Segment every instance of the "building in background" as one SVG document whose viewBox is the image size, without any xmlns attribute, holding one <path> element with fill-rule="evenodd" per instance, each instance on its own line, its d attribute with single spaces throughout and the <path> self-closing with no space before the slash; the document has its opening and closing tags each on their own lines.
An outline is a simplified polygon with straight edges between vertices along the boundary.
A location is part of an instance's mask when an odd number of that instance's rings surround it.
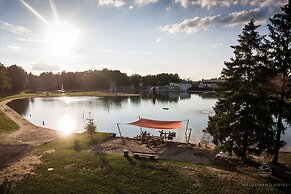
<svg viewBox="0 0 291 194">
<path fill-rule="evenodd" d="M 213 79 L 209 80 L 205 79 L 206 80 L 202 79 L 203 80 L 199 83 L 198 88 L 201 89 L 216 89 L 220 86 L 218 85 L 224 82 L 224 80 L 222 79 Z"/>
</svg>

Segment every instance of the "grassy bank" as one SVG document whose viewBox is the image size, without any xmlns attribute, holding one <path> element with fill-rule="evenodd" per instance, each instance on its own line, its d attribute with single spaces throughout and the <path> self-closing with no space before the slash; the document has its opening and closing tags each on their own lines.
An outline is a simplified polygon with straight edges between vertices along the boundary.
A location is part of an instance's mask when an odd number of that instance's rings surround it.
<svg viewBox="0 0 291 194">
<path fill-rule="evenodd" d="M 31 175 L 24 180 L 16 184 L 13 188 L 14 193 L 234 193 L 281 193 L 286 192 L 272 186 L 260 186 L 260 184 L 270 184 L 276 180 L 259 176 L 256 168 L 251 167 L 235 162 L 235 164 L 223 163 L 204 165 L 164 160 L 159 160 L 155 161 L 144 159 L 136 159 L 132 157 L 126 158 L 119 154 L 94 153 L 90 150 L 90 137 L 86 134 L 76 134 L 69 137 L 61 138 L 47 144 L 41 145 L 34 150 L 33 154 L 38 155 L 42 155 L 42 163 L 35 168 L 36 175 Z M 103 133 L 96 133 L 94 139 L 95 144 L 106 138 L 110 135 Z M 48 171 L 49 168 L 54 170 Z"/>
<path fill-rule="evenodd" d="M 0 132 L 11 132 L 16 130 L 19 129 L 19 126 L 13 121 L 4 114 L 4 113 L 0 111 Z"/>
<path fill-rule="evenodd" d="M 66 92 L 62 93 L 58 92 L 48 92 L 28 93 L 21 93 L 0 98 L 0 101 L 2 101 L 10 99 L 26 97 L 35 97 L 33 96 L 42 97 L 52 97 L 71 96 L 95 96 L 99 97 L 116 96 L 139 96 L 140 94 L 122 93 L 120 93 L 114 94 L 110 92 L 96 91 L 85 91 L 83 92 Z"/>
<path fill-rule="evenodd" d="M 18 94 L 7 96 L 0 98 L 0 101 L 4 101 L 5 100 L 17 98 L 28 97 L 36 96 L 36 94 L 30 93 L 20 93 Z"/>
</svg>

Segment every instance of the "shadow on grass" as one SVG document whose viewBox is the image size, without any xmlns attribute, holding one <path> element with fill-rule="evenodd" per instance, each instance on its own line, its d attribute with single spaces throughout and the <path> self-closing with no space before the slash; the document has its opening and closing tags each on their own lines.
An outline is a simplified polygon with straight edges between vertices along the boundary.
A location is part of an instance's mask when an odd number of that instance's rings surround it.
<svg viewBox="0 0 291 194">
<path fill-rule="evenodd" d="M 136 162 L 129 156 L 124 157 L 128 160 L 129 164 L 134 165 L 136 165 Z"/>
<path fill-rule="evenodd" d="M 109 163 L 108 159 L 106 158 L 106 154 L 102 153 L 99 153 L 98 155 L 100 160 L 100 164 L 101 168 L 108 170 L 111 170 L 112 168 L 112 167 Z"/>
<path fill-rule="evenodd" d="M 262 163 L 257 162 L 253 160 L 249 159 L 243 162 L 242 160 L 238 159 L 233 159 L 229 161 L 219 160 L 212 159 L 210 165 L 211 167 L 223 170 L 237 173 L 245 175 L 253 178 L 259 181 L 260 181 L 264 180 L 267 184 L 271 185 L 276 188 L 285 193 L 291 193 L 291 171 L 288 167 L 280 165 L 267 164 L 271 169 L 271 175 L 265 176 L 261 176 L 260 173 L 260 168 L 262 165 Z M 247 172 L 243 169 L 248 167 L 252 167 L 254 171 L 252 171 Z"/>
<path fill-rule="evenodd" d="M 0 144 L 0 169 L 1 169 L 18 160 L 22 158 L 28 152 L 32 150 L 32 148 L 30 145 L 26 144 Z"/>
</svg>

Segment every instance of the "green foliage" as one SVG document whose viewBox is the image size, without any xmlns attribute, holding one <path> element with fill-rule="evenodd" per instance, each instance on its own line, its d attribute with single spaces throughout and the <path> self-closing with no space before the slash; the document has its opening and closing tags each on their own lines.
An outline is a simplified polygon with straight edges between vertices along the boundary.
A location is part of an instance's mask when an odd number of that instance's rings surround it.
<svg viewBox="0 0 291 194">
<path fill-rule="evenodd" d="M 282 7 L 282 13 L 276 14 L 270 19 L 271 23 L 268 25 L 269 29 L 269 41 L 266 45 L 269 51 L 268 60 L 270 65 L 269 69 L 271 73 L 271 76 L 269 76 L 269 83 L 268 87 L 270 96 L 270 103 L 272 111 L 276 118 L 276 133 L 275 152 L 273 160 L 273 163 L 278 163 L 278 158 L 279 150 L 285 143 L 281 139 L 281 134 L 283 134 L 286 129 L 283 120 L 287 121 L 287 124 L 291 125 L 291 104 L 289 100 L 291 96 L 291 76 L 290 78 L 291 70 L 290 58 L 291 54 L 291 11 L 290 4 Z"/>
<path fill-rule="evenodd" d="M 87 121 L 85 128 L 87 132 L 91 137 L 91 141 L 93 138 L 93 134 L 96 132 L 97 128 L 93 120 L 94 119 L 88 119 L 88 123 Z"/>
<path fill-rule="evenodd" d="M 225 67 L 222 72 L 222 76 L 225 80 L 219 90 L 220 95 L 224 97 L 218 101 L 214 109 L 215 115 L 209 117 L 208 129 L 214 138 L 214 143 L 219 146 L 223 145 L 228 151 L 233 151 L 239 156 L 246 159 L 247 153 L 259 154 L 266 149 L 271 152 L 272 150 L 272 139 L 274 135 L 272 128 L 273 125 L 272 116 L 268 107 L 267 100 L 267 94 L 265 89 L 262 85 L 265 74 L 265 64 L 263 63 L 262 42 L 263 39 L 256 30 L 259 26 L 255 25 L 252 19 L 244 28 L 238 40 L 239 44 L 231 47 L 234 49 L 235 58 L 231 58 L 229 62 L 225 62 Z"/>
<path fill-rule="evenodd" d="M 180 79 L 178 74 L 173 74 L 163 73 L 155 75 L 151 75 L 143 76 L 136 74 L 129 76 L 125 73 L 123 73 L 118 70 L 111 70 L 107 69 L 99 70 L 90 70 L 82 72 L 64 72 L 55 74 L 51 72 L 44 72 L 37 76 L 30 73 L 28 75 L 21 67 L 14 65 L 6 68 L 4 65 L 0 64 L 0 97 L 5 95 L 17 93 L 26 90 L 31 92 L 42 91 L 50 91 L 48 92 L 56 91 L 61 89 L 61 85 L 63 84 L 65 91 L 84 91 L 105 90 L 109 89 L 113 82 L 117 87 L 128 86 L 132 85 L 138 88 L 142 84 L 145 86 L 151 86 L 156 85 L 163 86 L 169 84 L 169 82 L 191 82 L 191 80 L 184 80 Z"/>
<path fill-rule="evenodd" d="M 9 132 L 19 129 L 19 126 L 13 121 L 9 118 L 2 112 L 0 110 L 0 132 L 2 131 Z"/>
<path fill-rule="evenodd" d="M 11 80 L 8 73 L 6 68 L 5 68 L 3 64 L 0 63 L 0 97 L 3 96 L 8 93 L 8 92 L 11 88 Z"/>
<path fill-rule="evenodd" d="M 17 93 L 26 89 L 27 83 L 27 72 L 21 67 L 16 65 L 12 65 L 7 68 L 7 70 L 11 79 L 12 86 L 10 91 L 12 92 L 10 93 Z"/>
</svg>

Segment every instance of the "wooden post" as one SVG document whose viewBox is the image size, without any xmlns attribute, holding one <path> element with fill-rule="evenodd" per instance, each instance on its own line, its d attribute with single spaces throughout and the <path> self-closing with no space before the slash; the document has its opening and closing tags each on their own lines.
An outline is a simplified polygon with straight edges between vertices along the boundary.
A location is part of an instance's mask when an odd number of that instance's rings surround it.
<svg viewBox="0 0 291 194">
<path fill-rule="evenodd" d="M 118 131 L 119 129 L 119 134 L 122 140 L 123 144 L 125 144 L 124 140 L 122 136 L 120 128 L 119 123 L 117 123 Z"/>
<path fill-rule="evenodd" d="M 143 133 L 142 128 L 142 127 L 140 127 L 140 135 L 142 135 L 142 131 Z M 140 115 L 139 118 L 140 119 L 141 119 Z"/>
<path fill-rule="evenodd" d="M 122 138 L 121 129 L 120 131 L 119 123 L 117 123 L 117 129 L 118 127 L 120 137 Z"/>
<path fill-rule="evenodd" d="M 189 141 L 187 137 L 188 128 L 189 124 L 189 119 L 187 119 L 186 122 L 187 122 L 185 131 L 185 135 L 186 143 L 190 143 L 187 141 Z"/>
</svg>

